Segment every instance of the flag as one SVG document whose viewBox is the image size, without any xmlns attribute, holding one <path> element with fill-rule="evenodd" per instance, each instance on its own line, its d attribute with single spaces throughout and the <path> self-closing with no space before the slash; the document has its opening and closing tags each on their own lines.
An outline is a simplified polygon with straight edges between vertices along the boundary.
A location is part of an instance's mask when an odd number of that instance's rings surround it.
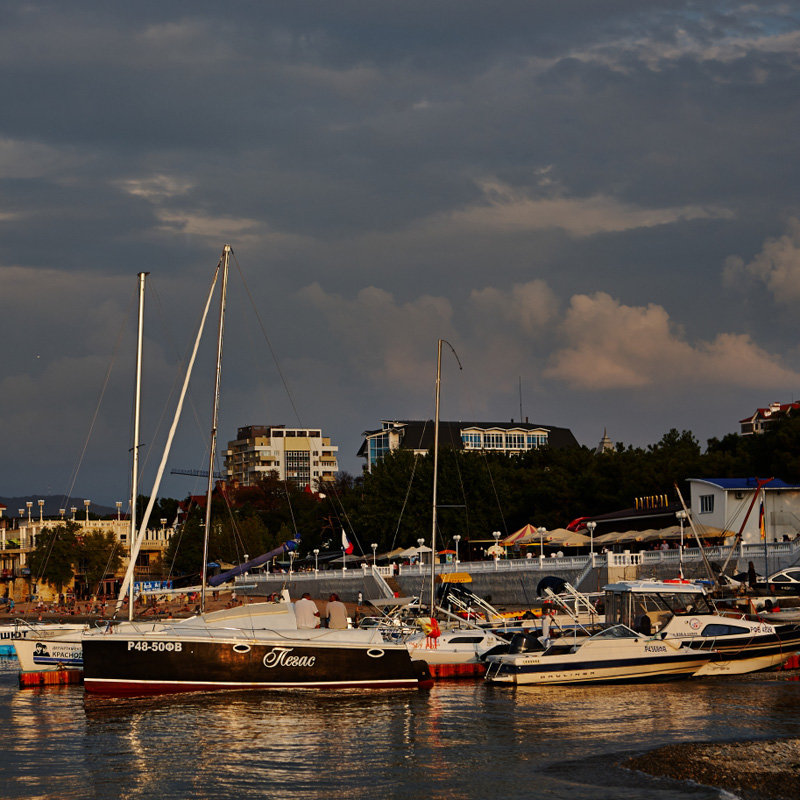
<svg viewBox="0 0 800 800">
<path fill-rule="evenodd" d="M 343 528 L 342 533 L 342 548 L 346 554 L 352 554 L 354 548 L 352 543 L 350 543 Z"/>
<path fill-rule="evenodd" d="M 760 538 L 764 541 L 766 538 L 765 521 L 764 504 L 762 499 L 760 506 L 759 519 L 759 524 Z"/>
</svg>

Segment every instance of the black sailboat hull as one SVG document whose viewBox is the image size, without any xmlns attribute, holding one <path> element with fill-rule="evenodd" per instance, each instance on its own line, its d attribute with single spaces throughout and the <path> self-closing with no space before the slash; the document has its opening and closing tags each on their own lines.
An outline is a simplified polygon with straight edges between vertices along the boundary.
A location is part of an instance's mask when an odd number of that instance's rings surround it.
<svg viewBox="0 0 800 800">
<path fill-rule="evenodd" d="M 325 644 L 315 641 L 277 639 L 273 641 L 252 642 L 180 638 L 170 639 L 131 636 L 84 638 L 83 647 L 85 690 L 91 693 L 121 696 L 230 689 L 359 688 L 426 688 L 433 684 L 426 662 L 413 662 L 405 648 L 357 645 Z"/>
</svg>

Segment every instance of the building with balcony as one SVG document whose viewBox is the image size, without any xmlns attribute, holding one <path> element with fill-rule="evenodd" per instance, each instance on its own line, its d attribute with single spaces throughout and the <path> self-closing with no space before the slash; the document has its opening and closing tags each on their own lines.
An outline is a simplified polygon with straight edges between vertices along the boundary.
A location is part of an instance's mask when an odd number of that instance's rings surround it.
<svg viewBox="0 0 800 800">
<path fill-rule="evenodd" d="M 566 428 L 523 422 L 439 422 L 439 439 L 440 447 L 479 452 L 500 452 L 510 456 L 541 447 L 563 448 L 579 446 L 573 434 Z M 424 455 L 432 449 L 434 441 L 434 422 L 410 420 L 381 420 L 381 428 L 363 432 L 364 439 L 357 454 L 366 460 L 365 468 L 369 471 L 386 453 L 401 449 Z"/>
<path fill-rule="evenodd" d="M 237 429 L 237 439 L 229 442 L 225 454 L 226 480 L 244 486 L 253 485 L 273 471 L 280 480 L 287 480 L 302 488 L 307 486 L 314 490 L 322 483 L 333 480 L 338 469 L 337 455 L 338 446 L 332 445 L 329 437 L 323 436 L 320 429 L 308 428 L 289 428 L 283 425 L 266 426 L 248 426 Z"/>
<path fill-rule="evenodd" d="M 772 402 L 767 407 L 759 408 L 750 416 L 739 421 L 741 436 L 749 435 L 762 433 L 778 420 L 782 420 L 800 413 L 800 402 L 795 402 L 782 404 L 777 402 Z"/>
</svg>

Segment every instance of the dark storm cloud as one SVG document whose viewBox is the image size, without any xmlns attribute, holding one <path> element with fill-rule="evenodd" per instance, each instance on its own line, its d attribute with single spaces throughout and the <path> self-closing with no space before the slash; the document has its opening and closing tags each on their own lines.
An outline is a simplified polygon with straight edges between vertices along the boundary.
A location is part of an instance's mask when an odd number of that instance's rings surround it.
<svg viewBox="0 0 800 800">
<path fill-rule="evenodd" d="M 793 133 L 799 123 L 800 26 L 796 10 L 786 4 L 593 2 L 345 2 L 334 3 L 36 2 L 0 5 L 0 240 L 8 323 L 22 345 L 7 354 L 1 389 L 8 451 L 33 454 L 48 439 L 38 421 L 50 419 L 59 439 L 51 472 L 62 475 L 96 398 L 101 365 L 111 354 L 138 269 L 152 270 L 165 320 L 147 329 L 155 382 L 168 385 L 194 325 L 208 275 L 225 240 L 232 243 L 310 425 L 323 425 L 342 446 L 343 466 L 353 470 L 359 433 L 385 415 L 429 415 L 432 354 L 438 335 L 452 339 L 473 372 L 450 413 L 505 418 L 518 413 L 521 376 L 536 420 L 573 427 L 580 440 L 593 443 L 607 426 L 613 439 L 650 442 L 670 427 L 693 427 L 701 438 L 726 432 L 755 405 L 791 397 L 800 367 L 787 298 L 800 283 L 796 238 L 798 163 Z M 257 331 L 249 340 L 232 325 L 223 439 L 245 423 L 294 421 L 274 371 L 262 375 Z M 42 462 L 26 455 L 3 473 L 5 495 L 33 489 Z M 125 388 L 99 421 L 124 456 Z M 93 453 L 90 482 L 113 483 L 102 446 Z M 175 457 L 182 467 L 195 458 L 188 442 Z"/>
</svg>

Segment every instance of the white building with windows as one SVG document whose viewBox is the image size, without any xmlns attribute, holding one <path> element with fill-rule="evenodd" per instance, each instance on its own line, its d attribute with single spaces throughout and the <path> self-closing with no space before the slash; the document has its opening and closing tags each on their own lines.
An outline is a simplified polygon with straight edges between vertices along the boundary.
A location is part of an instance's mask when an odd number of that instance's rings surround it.
<svg viewBox="0 0 800 800">
<path fill-rule="evenodd" d="M 248 426 L 237 429 L 237 439 L 229 442 L 225 454 L 226 479 L 244 486 L 253 485 L 271 472 L 275 472 L 279 479 L 291 481 L 300 487 L 317 488 L 321 482 L 333 480 L 338 469 L 337 457 L 338 447 L 331 444 L 330 438 L 323 436 L 320 429 L 308 428 L 291 428 L 281 425 L 267 426 Z"/>
<path fill-rule="evenodd" d="M 511 455 L 546 446 L 557 448 L 580 446 L 568 428 L 511 421 L 506 423 L 496 422 L 439 422 L 439 442 L 441 447 L 479 452 L 484 451 L 500 452 Z M 365 468 L 369 471 L 385 454 L 399 449 L 408 450 L 420 455 L 426 455 L 433 447 L 434 421 L 398 420 L 381 420 L 381 428 L 363 432 L 364 440 L 357 454 L 366 460 Z"/>
<path fill-rule="evenodd" d="M 691 495 L 691 508 L 692 518 L 703 526 L 736 532 L 740 529 L 757 489 L 757 478 L 724 478 L 720 479 L 689 479 Z M 760 525 L 760 508 L 763 499 L 766 538 L 768 542 L 779 542 L 794 538 L 800 529 L 800 486 L 794 486 L 777 479 L 765 484 L 762 497 L 756 499 L 742 534 L 744 543 L 753 544 L 761 542 Z"/>
</svg>

